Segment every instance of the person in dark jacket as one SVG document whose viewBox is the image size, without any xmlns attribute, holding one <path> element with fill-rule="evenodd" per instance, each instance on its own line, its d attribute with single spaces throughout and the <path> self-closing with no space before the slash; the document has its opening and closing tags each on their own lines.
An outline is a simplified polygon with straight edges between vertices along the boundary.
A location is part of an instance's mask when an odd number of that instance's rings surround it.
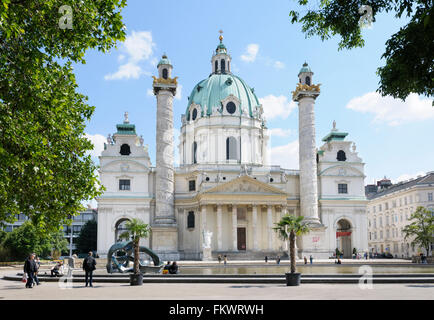
<svg viewBox="0 0 434 320">
<path fill-rule="evenodd" d="M 178 266 L 176 262 L 175 260 L 170 267 L 169 266 L 169 270 L 168 268 L 169 274 L 177 274 L 178 272 Z"/>
<path fill-rule="evenodd" d="M 34 280 L 37 285 L 41 285 L 40 284 L 38 277 L 38 271 L 40 267 L 41 264 L 40 261 L 39 257 L 34 254 L 35 255 L 34 262 L 35 260 L 36 270 L 34 274 Z"/>
<path fill-rule="evenodd" d="M 89 252 L 87 257 L 84 259 L 83 264 L 83 269 L 85 272 L 85 286 L 87 287 L 89 283 L 90 288 L 94 286 L 92 284 L 93 272 L 96 268 L 96 260 L 92 257 L 93 253 L 91 252 Z"/>
<path fill-rule="evenodd" d="M 37 270 L 37 266 L 35 260 L 34 262 L 35 254 L 31 254 L 24 264 L 24 273 L 27 273 L 27 277 L 26 288 L 32 288 L 33 286 L 34 279 L 34 275 Z"/>
</svg>

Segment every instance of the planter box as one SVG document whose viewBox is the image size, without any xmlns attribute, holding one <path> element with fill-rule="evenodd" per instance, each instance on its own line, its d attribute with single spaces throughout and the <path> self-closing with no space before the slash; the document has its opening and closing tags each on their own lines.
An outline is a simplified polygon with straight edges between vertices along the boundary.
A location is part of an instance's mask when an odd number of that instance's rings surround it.
<svg viewBox="0 0 434 320">
<path fill-rule="evenodd" d="M 301 273 L 285 273 L 286 277 L 286 285 L 289 286 L 299 286 L 300 284 L 301 277 Z"/>
<path fill-rule="evenodd" d="M 130 274 L 130 285 L 133 286 L 138 286 L 143 285 L 143 275 L 141 274 Z"/>
</svg>

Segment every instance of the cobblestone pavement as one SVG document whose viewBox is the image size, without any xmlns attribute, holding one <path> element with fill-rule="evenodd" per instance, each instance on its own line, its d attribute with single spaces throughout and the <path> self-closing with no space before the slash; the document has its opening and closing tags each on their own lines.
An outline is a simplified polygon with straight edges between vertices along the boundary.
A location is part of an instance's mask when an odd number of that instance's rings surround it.
<svg viewBox="0 0 434 320">
<path fill-rule="evenodd" d="M 23 283 L 19 282 L 3 280 L 3 275 L 13 273 L 15 270 L 0 270 L 0 300 L 31 300 L 35 299 L 46 300 L 74 300 L 78 299 L 103 300 L 140 299 L 149 300 L 153 299 L 160 300 L 184 299 L 189 300 L 205 300 L 209 299 L 216 300 L 257 300 L 314 299 L 354 299 L 358 300 L 397 299 L 413 299 L 434 300 L 434 284 L 374 284 L 372 289 L 360 289 L 358 285 L 352 284 L 303 284 L 298 287 L 286 287 L 285 285 L 263 284 L 169 284 L 162 283 L 154 284 L 147 284 L 137 287 L 133 287 L 128 284 L 96 283 L 93 288 L 86 288 L 83 283 L 72 284 L 72 289 L 61 289 L 57 283 L 44 283 L 31 289 L 26 289 Z"/>
</svg>

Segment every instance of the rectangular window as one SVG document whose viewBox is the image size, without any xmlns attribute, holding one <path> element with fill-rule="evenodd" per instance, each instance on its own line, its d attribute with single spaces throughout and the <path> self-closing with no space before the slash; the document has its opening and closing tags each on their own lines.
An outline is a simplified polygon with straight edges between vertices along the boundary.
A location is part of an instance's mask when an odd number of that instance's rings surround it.
<svg viewBox="0 0 434 320">
<path fill-rule="evenodd" d="M 376 206 L 373 207 L 373 212 L 376 213 Z"/>
<path fill-rule="evenodd" d="M 130 190 L 130 180 L 128 179 L 120 179 L 119 182 L 119 190 Z"/>
<path fill-rule="evenodd" d="M 382 210 L 382 205 L 380 203 L 379 208 L 379 212 L 383 211 Z M 387 203 L 386 204 L 387 206 Z"/>
<path fill-rule="evenodd" d="M 386 202 L 385 205 L 385 210 L 388 210 L 389 209 L 388 205 L 388 202 Z"/>
<path fill-rule="evenodd" d="M 428 201 L 433 201 L 433 193 L 428 193 Z"/>
<path fill-rule="evenodd" d="M 74 225 L 73 228 L 73 234 L 79 234 L 81 230 L 81 226 L 79 225 Z"/>
<path fill-rule="evenodd" d="M 347 194 L 348 192 L 347 184 L 338 184 L 338 193 L 341 194 Z"/>
<path fill-rule="evenodd" d="M 380 231 L 380 239 L 383 239 L 383 231 Z"/>
<path fill-rule="evenodd" d="M 195 185 L 195 180 L 190 180 L 189 183 L 189 191 L 194 191 L 196 190 Z"/>
</svg>

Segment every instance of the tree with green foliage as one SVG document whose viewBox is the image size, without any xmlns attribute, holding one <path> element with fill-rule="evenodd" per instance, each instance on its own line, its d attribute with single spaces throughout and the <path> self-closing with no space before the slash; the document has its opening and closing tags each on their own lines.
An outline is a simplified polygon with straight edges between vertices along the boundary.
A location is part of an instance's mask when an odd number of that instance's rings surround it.
<svg viewBox="0 0 434 320">
<path fill-rule="evenodd" d="M 91 251 L 96 251 L 97 249 L 97 222 L 94 220 L 89 220 L 84 225 L 81 230 L 79 236 L 76 241 L 76 247 L 79 253 L 87 253 Z"/>
<path fill-rule="evenodd" d="M 405 239 L 412 238 L 412 246 L 418 245 L 420 247 L 425 248 L 428 257 L 430 250 L 431 246 L 434 242 L 434 212 L 427 209 L 421 206 L 417 206 L 416 210 L 410 217 L 411 223 L 403 228 L 402 231 L 405 235 Z"/>
<path fill-rule="evenodd" d="M 67 250 L 67 241 L 64 239 L 61 231 L 56 231 L 52 233 L 41 232 L 34 224 L 27 220 L 25 223 L 7 234 L 2 244 L 10 253 L 10 259 L 17 260 L 24 260 L 29 254 L 33 252 L 42 257 L 47 257 L 51 255 L 53 251 L 57 251 L 61 252 Z"/>
<path fill-rule="evenodd" d="M 134 218 L 126 223 L 126 230 L 121 236 L 121 238 L 126 240 L 131 238 L 133 242 L 134 258 L 134 274 L 140 274 L 139 263 L 139 243 L 140 239 L 148 237 L 151 231 L 150 225 L 143 223 L 140 219 Z"/>
<path fill-rule="evenodd" d="M 385 60 L 385 65 L 377 70 L 380 80 L 378 90 L 383 96 L 387 95 L 404 100 L 411 92 L 432 97 L 434 93 L 434 10 L 433 0 L 322 0 L 318 1 L 298 0 L 298 4 L 303 7 L 310 6 L 303 16 L 298 12 L 294 10 L 290 12 L 291 23 L 302 23 L 302 30 L 307 37 L 318 36 L 324 41 L 336 35 L 340 35 L 339 49 L 350 49 L 364 46 L 365 42 L 362 36 L 361 29 L 364 25 L 359 22 L 372 13 L 372 21 L 375 22 L 376 16 L 382 12 L 393 12 L 396 18 L 407 17 L 411 20 L 386 42 L 386 50 L 382 56 Z"/>
<path fill-rule="evenodd" d="M 289 240 L 289 252 L 291 268 L 291 273 L 296 273 L 296 260 L 295 245 L 296 237 L 307 233 L 310 231 L 309 226 L 303 221 L 305 217 L 301 216 L 297 217 L 293 215 L 287 215 L 283 216 L 279 222 L 274 224 L 277 226 L 273 228 L 274 230 L 282 240 L 287 241 Z"/>
<path fill-rule="evenodd" d="M 81 201 L 91 199 L 100 194 L 100 185 L 97 178 L 97 169 L 88 152 L 93 149 L 92 143 L 86 138 L 84 130 L 94 111 L 94 107 L 87 104 L 87 97 L 77 92 L 77 85 L 73 70 L 72 63 L 85 63 L 84 53 L 91 48 L 105 53 L 125 38 L 125 31 L 120 10 L 126 5 L 126 0 L 106 0 L 102 1 L 86 0 L 79 1 L 67 0 L 2 0 L 0 9 L 0 222 L 14 222 L 16 214 L 23 213 L 41 230 L 52 231 L 69 222 L 68 216 L 78 214 L 83 208 Z"/>
</svg>

